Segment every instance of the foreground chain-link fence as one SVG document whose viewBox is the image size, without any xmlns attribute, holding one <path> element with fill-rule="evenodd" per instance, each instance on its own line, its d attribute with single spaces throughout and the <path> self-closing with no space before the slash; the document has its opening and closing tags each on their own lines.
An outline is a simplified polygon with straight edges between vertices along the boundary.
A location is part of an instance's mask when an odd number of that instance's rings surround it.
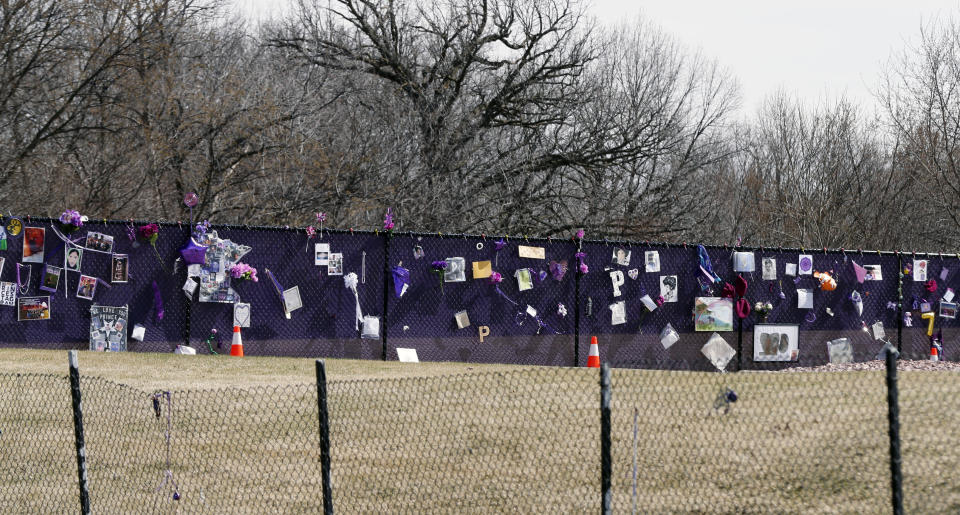
<svg viewBox="0 0 960 515">
<path fill-rule="evenodd" d="M 808 512 L 956 512 L 960 507 L 960 437 L 957 432 L 960 375 L 948 371 L 902 371 L 897 378 L 895 355 L 888 369 L 836 372 L 750 372 L 734 374 L 616 369 L 543 368 L 410 379 L 327 381 L 319 361 L 317 385 L 145 392 L 100 378 L 78 376 L 77 403 L 67 376 L 0 374 L 0 513 L 64 513 L 88 506 L 95 513 L 196 512 L 226 513 L 409 512 L 585 512 L 601 508 L 618 512 Z"/>
</svg>

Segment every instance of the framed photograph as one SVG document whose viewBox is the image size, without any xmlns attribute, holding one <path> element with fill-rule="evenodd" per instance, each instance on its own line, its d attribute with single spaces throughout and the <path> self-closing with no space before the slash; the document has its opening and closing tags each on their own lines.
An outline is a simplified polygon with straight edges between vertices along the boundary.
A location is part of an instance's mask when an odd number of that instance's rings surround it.
<svg viewBox="0 0 960 515">
<path fill-rule="evenodd" d="M 812 275 L 813 269 L 813 255 L 800 254 L 798 258 L 798 270 L 800 275 Z"/>
<path fill-rule="evenodd" d="M 660 294 L 663 298 L 665 302 L 677 302 L 678 282 L 678 277 L 673 275 L 669 276 L 660 276 Z"/>
<path fill-rule="evenodd" d="M 129 257 L 125 254 L 113 254 L 111 258 L 111 283 L 128 283 L 129 261 Z"/>
<path fill-rule="evenodd" d="M 48 292 L 57 292 L 59 282 L 63 269 L 49 265 L 45 265 L 43 271 L 41 282 L 39 289 Z"/>
<path fill-rule="evenodd" d="M 45 229 L 41 227 L 26 227 L 23 231 L 24 235 L 23 242 L 23 257 L 22 262 L 27 263 L 44 263 L 44 257 L 45 235 Z"/>
<path fill-rule="evenodd" d="M 84 275 L 81 275 L 77 290 L 76 296 L 83 299 L 92 300 L 95 294 L 97 283 L 96 277 Z"/>
<path fill-rule="evenodd" d="M 71 271 L 80 272 L 81 268 L 83 249 L 78 247 L 68 247 L 65 255 L 64 270 Z"/>
<path fill-rule="evenodd" d="M 46 320 L 50 319 L 50 296 L 39 296 L 37 297 L 21 297 L 17 299 L 18 313 L 18 321 L 25 321 Z"/>
<path fill-rule="evenodd" d="M 799 325 L 773 324 L 755 324 L 754 329 L 754 361 L 797 361 L 798 356 Z"/>
<path fill-rule="evenodd" d="M 85 247 L 89 250 L 105 253 L 112 253 L 114 242 L 113 236 L 97 232 L 88 232 L 85 243 Z"/>
<path fill-rule="evenodd" d="M 335 276 L 343 276 L 343 253 L 330 253 L 328 257 L 328 275 Z"/>
<path fill-rule="evenodd" d="M 466 282 L 465 258 L 461 257 L 453 257 L 451 258 L 446 258 L 447 267 L 444 271 L 444 282 Z"/>
<path fill-rule="evenodd" d="M 704 332 L 712 332 L 733 331 L 733 300 L 729 298 L 705 297 L 696 297 L 694 314 L 695 316 L 695 331 Z"/>
<path fill-rule="evenodd" d="M 630 262 L 631 255 L 631 251 L 628 249 L 618 248 L 613 249 L 612 262 L 622 266 L 629 266 Z"/>
<path fill-rule="evenodd" d="M 921 260 L 913 259 L 913 280 L 917 282 L 924 282 L 928 280 L 927 276 L 928 274 L 928 260 Z"/>
<path fill-rule="evenodd" d="M 15 306 L 16 302 L 17 288 L 15 283 L 11 282 L 0 282 L 0 305 L 7 306 Z"/>
</svg>

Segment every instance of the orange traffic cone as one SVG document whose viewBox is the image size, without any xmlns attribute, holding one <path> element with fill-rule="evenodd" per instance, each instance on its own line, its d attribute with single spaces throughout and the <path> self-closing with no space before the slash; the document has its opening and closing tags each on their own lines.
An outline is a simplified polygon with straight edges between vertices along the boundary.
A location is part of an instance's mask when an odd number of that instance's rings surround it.
<svg viewBox="0 0 960 515">
<path fill-rule="evenodd" d="M 939 361 L 938 349 L 934 346 L 931 346 L 930 359 L 930 361 Z"/>
<path fill-rule="evenodd" d="M 587 363 L 587 368 L 600 368 L 600 362 L 598 342 L 597 337 L 593 336 L 591 340 L 588 358 Z"/>
<path fill-rule="evenodd" d="M 233 329 L 233 333 L 231 349 L 230 355 L 232 356 L 243 357 L 244 355 L 241 336 L 240 327 L 235 325 Z"/>
</svg>

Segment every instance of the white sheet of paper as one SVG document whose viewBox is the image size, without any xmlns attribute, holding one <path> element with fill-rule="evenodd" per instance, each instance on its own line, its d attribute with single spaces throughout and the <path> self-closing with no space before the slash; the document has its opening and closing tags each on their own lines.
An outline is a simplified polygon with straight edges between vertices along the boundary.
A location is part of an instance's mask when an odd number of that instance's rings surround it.
<svg viewBox="0 0 960 515">
<path fill-rule="evenodd" d="M 797 289 L 798 299 L 798 309 L 813 309 L 813 289 Z"/>
<path fill-rule="evenodd" d="M 131 336 L 131 339 L 136 340 L 142 342 L 145 336 L 145 327 L 137 323 L 133 328 Z"/>
<path fill-rule="evenodd" d="M 400 362 L 404 362 L 417 363 L 419 362 L 416 349 L 410 348 L 399 348 L 398 346 L 397 350 L 398 358 Z"/>
<path fill-rule="evenodd" d="M 192 264 L 187 266 L 187 273 L 188 277 L 196 277 L 201 275 L 203 265 L 199 264 Z"/>
<path fill-rule="evenodd" d="M 518 251 L 519 257 L 525 258 L 540 259 L 545 259 L 545 248 L 541 247 L 522 246 L 518 246 Z"/>
<path fill-rule="evenodd" d="M 328 243 L 315 243 L 315 266 L 326 266 L 329 264 L 330 244 Z"/>
<path fill-rule="evenodd" d="M 943 300 L 947 302 L 952 302 L 955 296 L 955 292 L 952 288 L 948 288 L 944 294 L 943 296 Z"/>
<path fill-rule="evenodd" d="M 626 321 L 625 301 L 620 301 L 609 306 L 611 311 L 611 325 L 617 325 L 624 324 Z"/>
<path fill-rule="evenodd" d="M 245 328 L 250 327 L 251 311 L 251 305 L 248 303 L 234 303 L 234 318 L 233 325 Z"/>
<path fill-rule="evenodd" d="M 185 283 L 182 288 L 186 297 L 189 299 L 192 299 L 194 294 L 196 291 L 199 285 L 196 281 L 188 277 Z"/>
<path fill-rule="evenodd" d="M 366 315 L 363 319 L 361 337 L 368 339 L 379 339 L 380 322 L 379 317 Z"/>
<path fill-rule="evenodd" d="M 658 306 L 652 299 L 649 295 L 645 295 L 640 298 L 640 300 L 648 310 L 651 312 L 656 310 Z"/>
<path fill-rule="evenodd" d="M 785 266 L 785 275 L 790 276 L 796 276 L 797 274 L 797 265 L 794 263 L 787 263 Z"/>
<path fill-rule="evenodd" d="M 538 313 L 536 309 L 529 305 L 527 305 L 526 309 L 526 313 L 532 317 L 537 317 Z"/>
</svg>

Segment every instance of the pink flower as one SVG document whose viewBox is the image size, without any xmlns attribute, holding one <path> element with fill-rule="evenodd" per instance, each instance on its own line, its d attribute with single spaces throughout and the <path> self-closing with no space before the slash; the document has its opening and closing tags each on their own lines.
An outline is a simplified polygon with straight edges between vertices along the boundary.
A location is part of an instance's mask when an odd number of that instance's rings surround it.
<svg viewBox="0 0 960 515">
<path fill-rule="evenodd" d="M 312 239 L 314 237 L 316 233 L 316 229 L 312 226 L 308 226 L 306 229 L 306 234 L 307 232 L 308 239 Z"/>
</svg>

